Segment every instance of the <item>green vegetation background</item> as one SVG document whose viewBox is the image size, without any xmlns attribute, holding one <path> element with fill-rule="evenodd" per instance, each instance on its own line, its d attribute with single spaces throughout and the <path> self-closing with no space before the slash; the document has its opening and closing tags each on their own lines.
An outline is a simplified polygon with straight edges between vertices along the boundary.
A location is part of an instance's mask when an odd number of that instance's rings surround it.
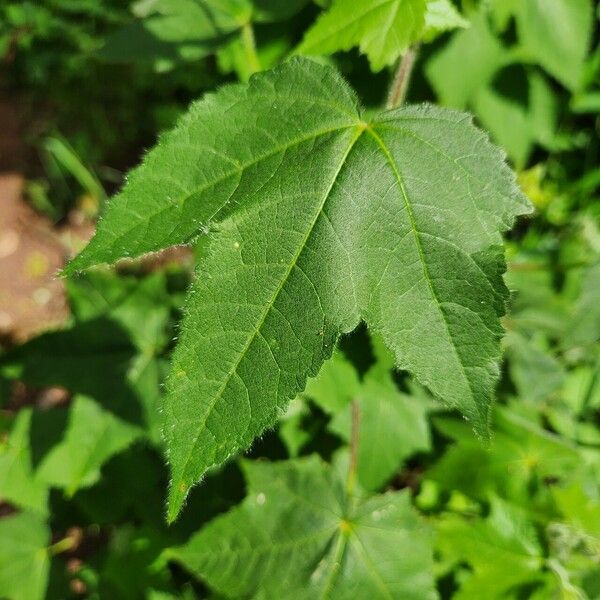
<svg viewBox="0 0 600 600">
<path fill-rule="evenodd" d="M 175 260 L 162 269 L 138 263 L 90 273 L 66 283 L 71 314 L 67 324 L 21 344 L 7 343 L 0 360 L 0 597 L 28 600 L 39 598 L 139 598 L 302 597 L 293 586 L 319 552 L 298 542 L 307 526 L 322 527 L 327 545 L 328 525 L 305 501 L 343 493 L 355 407 L 360 411 L 356 484 L 362 503 L 381 502 L 381 537 L 361 537 L 373 561 L 398 553 L 399 584 L 393 597 L 481 599 L 600 599 L 600 51 L 598 47 L 598 7 L 588 0 L 497 0 L 479 3 L 467 0 L 455 6 L 466 22 L 420 47 L 407 101 L 428 101 L 471 111 L 496 142 L 503 147 L 537 213 L 519 224 L 507 242 L 508 282 L 512 295 L 491 445 L 483 446 L 465 423 L 394 366 L 380 341 L 361 329 L 341 341 L 339 351 L 282 418 L 278 427 L 257 441 L 245 459 L 233 460 L 194 490 L 181 518 L 170 528 L 164 523 L 167 473 L 162 455 L 159 408 L 163 381 L 190 272 L 189 260 Z M 175 0 L 138 2 L 81 0 L 6 1 L 0 7 L 0 52 L 5 64 L 1 82 L 35 125 L 26 135 L 34 157 L 27 165 L 29 200 L 57 224 L 82 201 L 93 216 L 121 182 L 122 175 L 195 98 L 225 82 L 248 78 L 258 62 L 265 69 L 282 60 L 302 39 L 321 9 L 315 4 L 295 1 L 275 17 L 264 1 L 254 23 L 256 54 L 247 54 L 247 29 L 237 23 L 219 23 L 219 36 L 194 12 L 181 19 Z M 368 107 L 384 104 L 392 70 L 353 49 L 328 57 L 352 84 Z M 56 385 L 69 391 L 68 403 L 53 407 L 14 401 L 17 381 L 36 391 Z M 335 514 L 338 499 L 322 500 Z M 402 516 L 385 517 L 390 506 Z"/>
</svg>

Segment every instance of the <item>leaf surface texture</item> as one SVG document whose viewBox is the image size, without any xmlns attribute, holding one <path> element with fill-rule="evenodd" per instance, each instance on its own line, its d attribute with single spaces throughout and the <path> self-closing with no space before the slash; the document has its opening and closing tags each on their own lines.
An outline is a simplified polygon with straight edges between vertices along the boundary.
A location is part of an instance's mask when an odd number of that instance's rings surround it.
<svg viewBox="0 0 600 600">
<path fill-rule="evenodd" d="M 169 518 L 174 519 L 189 489 L 208 470 L 251 444 L 278 416 L 331 354 L 338 336 L 355 328 L 361 319 L 386 342 L 400 368 L 410 371 L 438 397 L 459 408 L 481 435 L 487 435 L 490 404 L 497 375 L 505 297 L 501 233 L 510 227 L 515 216 L 530 210 L 501 154 L 464 114 L 427 106 L 396 109 L 365 120 L 354 94 L 334 70 L 298 57 L 274 70 L 254 77 L 247 86 L 229 86 L 197 103 L 171 134 L 165 135 L 108 210 L 93 241 L 71 265 L 71 270 L 188 241 L 204 232 L 201 255 L 174 356 L 165 409 L 165 433 L 172 472 Z"/>
</svg>

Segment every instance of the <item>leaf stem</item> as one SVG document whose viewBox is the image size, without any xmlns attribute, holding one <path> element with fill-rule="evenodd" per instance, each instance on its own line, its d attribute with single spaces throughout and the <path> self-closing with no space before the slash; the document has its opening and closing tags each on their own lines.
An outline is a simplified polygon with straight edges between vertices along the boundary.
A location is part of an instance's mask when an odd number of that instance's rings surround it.
<svg viewBox="0 0 600 600">
<path fill-rule="evenodd" d="M 59 554 L 66 552 L 74 548 L 76 544 L 75 538 L 68 536 L 51 545 L 48 549 L 49 554 L 53 556 Z"/>
<path fill-rule="evenodd" d="M 249 21 L 242 26 L 241 33 L 241 38 L 245 56 L 249 67 L 250 74 L 253 74 L 261 70 L 260 60 L 257 53 L 255 37 L 252 23 Z"/>
<path fill-rule="evenodd" d="M 405 99 L 414 66 L 418 53 L 418 45 L 408 49 L 399 61 L 388 95 L 386 106 L 387 109 L 392 109 L 401 105 Z"/>
<path fill-rule="evenodd" d="M 348 497 L 352 495 L 354 490 L 357 475 L 358 453 L 360 433 L 360 424 L 361 418 L 359 402 L 355 399 L 352 403 L 352 418 L 350 444 L 350 452 L 347 481 L 346 485 Z"/>
</svg>

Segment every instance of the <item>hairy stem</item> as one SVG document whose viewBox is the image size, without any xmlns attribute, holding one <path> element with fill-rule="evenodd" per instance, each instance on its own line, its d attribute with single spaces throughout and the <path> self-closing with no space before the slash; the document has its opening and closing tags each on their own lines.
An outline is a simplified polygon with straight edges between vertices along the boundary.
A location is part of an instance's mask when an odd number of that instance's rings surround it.
<svg viewBox="0 0 600 600">
<path fill-rule="evenodd" d="M 241 32 L 241 36 L 244 52 L 249 68 L 251 74 L 255 73 L 261 70 L 260 61 L 257 52 L 254 31 L 251 22 L 248 22 L 243 25 Z"/>
<path fill-rule="evenodd" d="M 361 419 L 359 402 L 355 399 L 352 403 L 352 422 L 351 427 L 350 450 L 347 484 L 347 492 L 348 496 L 351 496 L 354 490 L 357 474 L 358 454 L 360 431 L 360 421 Z"/>
<path fill-rule="evenodd" d="M 386 106 L 387 109 L 392 109 L 397 107 L 402 104 L 406 96 L 411 76 L 418 53 L 418 47 L 416 46 L 408 49 L 399 62 L 389 91 Z"/>
</svg>

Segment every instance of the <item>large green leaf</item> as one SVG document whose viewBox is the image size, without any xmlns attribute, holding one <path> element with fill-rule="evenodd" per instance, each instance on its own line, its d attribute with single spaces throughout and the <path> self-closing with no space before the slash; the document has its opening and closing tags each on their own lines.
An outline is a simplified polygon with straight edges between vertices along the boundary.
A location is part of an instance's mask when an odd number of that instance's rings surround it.
<svg viewBox="0 0 600 600">
<path fill-rule="evenodd" d="M 23 512 L 19 514 L 0 519 L 0 597 L 12 600 L 41 600 L 46 597 L 46 589 L 50 564 L 47 545 L 50 541 L 50 531 L 43 519 L 34 513 Z"/>
<path fill-rule="evenodd" d="M 490 403 L 497 375 L 505 296 L 501 232 L 510 227 L 516 215 L 530 210 L 500 152 L 471 123 L 468 115 L 430 107 L 409 107 L 382 113 L 365 122 L 352 92 L 334 70 L 305 59 L 295 59 L 274 70 L 254 77 L 247 86 L 230 86 L 194 105 L 188 115 L 148 156 L 119 197 L 112 202 L 94 240 L 71 265 L 68 271 L 190 240 L 203 233 L 207 234 L 194 284 L 191 289 L 170 376 L 165 411 L 168 454 L 173 476 L 169 516 L 174 519 L 189 489 L 209 469 L 250 444 L 278 415 L 331 354 L 338 335 L 354 329 L 362 317 L 394 352 L 398 366 L 411 372 L 437 396 L 461 410 L 480 434 L 487 435 Z"/>
<path fill-rule="evenodd" d="M 282 463 L 244 463 L 248 487 L 246 499 L 240 506 L 211 522 L 184 546 L 170 550 L 170 556 L 226 597 L 238 598 L 247 597 L 274 598 L 278 597 L 347 599 L 368 597 L 424 600 L 436 597 L 431 574 L 432 560 L 428 530 L 414 513 L 407 492 L 395 492 L 359 500 L 346 496 L 343 485 L 331 469 L 315 457 Z"/>
</svg>

